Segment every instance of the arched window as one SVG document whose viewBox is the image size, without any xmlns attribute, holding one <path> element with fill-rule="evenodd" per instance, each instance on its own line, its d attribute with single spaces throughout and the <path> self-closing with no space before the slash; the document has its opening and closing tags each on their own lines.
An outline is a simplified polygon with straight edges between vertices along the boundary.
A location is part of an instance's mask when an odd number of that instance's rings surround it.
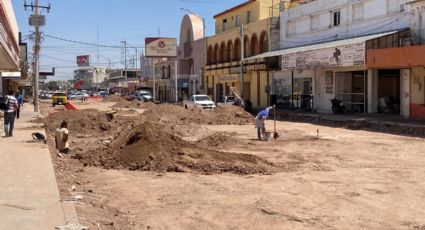
<svg viewBox="0 0 425 230">
<path fill-rule="evenodd" d="M 263 53 L 268 51 L 269 50 L 269 46 L 268 35 L 266 31 L 263 31 L 260 36 L 260 53 Z"/>
<path fill-rule="evenodd" d="M 244 56 L 242 58 L 250 57 L 250 51 L 249 38 L 250 37 L 246 36 L 244 38 Z"/>
<path fill-rule="evenodd" d="M 214 49 L 214 53 L 213 62 L 214 64 L 218 63 L 219 57 L 219 45 L 217 44 L 215 44 Z"/>
<path fill-rule="evenodd" d="M 259 47 L 258 38 L 256 34 L 254 33 L 251 38 L 251 43 L 250 56 L 254 56 L 258 54 L 259 52 Z"/>
<path fill-rule="evenodd" d="M 225 61 L 226 47 L 225 42 L 221 42 L 220 48 L 219 63 L 224 63 Z"/>
<path fill-rule="evenodd" d="M 212 64 L 214 59 L 213 52 L 213 48 L 211 44 L 208 48 L 207 55 L 207 64 Z"/>
<path fill-rule="evenodd" d="M 233 60 L 236 61 L 240 60 L 241 58 L 241 42 L 239 38 L 237 38 L 234 43 L 233 50 Z"/>
<path fill-rule="evenodd" d="M 232 40 L 229 40 L 227 44 L 226 60 L 224 61 L 228 62 L 232 61 L 233 44 Z"/>
</svg>

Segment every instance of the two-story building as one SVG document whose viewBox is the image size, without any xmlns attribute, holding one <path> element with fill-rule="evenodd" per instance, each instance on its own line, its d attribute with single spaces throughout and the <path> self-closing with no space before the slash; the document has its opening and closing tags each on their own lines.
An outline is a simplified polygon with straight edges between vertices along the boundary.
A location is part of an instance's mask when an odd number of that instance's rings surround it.
<svg viewBox="0 0 425 230">
<path fill-rule="evenodd" d="M 74 80 L 79 83 L 80 89 L 88 90 L 105 87 L 105 80 L 107 80 L 108 75 L 106 71 L 107 69 L 106 67 L 86 66 L 87 67 L 82 66 L 75 70 L 74 71 Z"/>
<path fill-rule="evenodd" d="M 279 2 L 271 0 L 250 0 L 224 11 L 214 16 L 215 22 L 215 35 L 207 38 L 207 61 L 205 70 L 204 89 L 216 102 L 222 101 L 223 96 L 232 94 L 231 88 L 235 88 L 242 96 L 246 100 L 251 100 L 253 107 L 260 107 L 267 106 L 268 102 L 268 73 L 267 64 L 264 59 L 260 59 L 252 61 L 244 61 L 249 57 L 264 53 L 278 46 L 276 42 L 279 40 L 272 37 L 279 29 Z M 288 1 L 287 7 L 291 1 Z"/>
<path fill-rule="evenodd" d="M 20 57 L 19 34 L 19 30 L 11 0 L 0 0 L 0 73 L 0 95 L 7 93 L 7 91 L 13 90 L 14 91 L 18 89 L 19 81 L 21 79 L 20 68 Z"/>
<path fill-rule="evenodd" d="M 402 77 L 404 73 L 398 69 L 370 70 L 366 64 L 366 53 L 368 49 L 400 47 L 409 42 L 411 21 L 410 7 L 407 0 L 314 0 L 290 9 L 282 9 L 280 16 L 280 50 L 252 57 L 254 59 L 277 56 L 280 60 L 281 71 L 270 72 L 272 103 L 282 107 L 312 109 L 321 112 L 332 112 L 332 105 L 331 100 L 335 98 L 342 100 L 348 111 L 358 113 L 376 112 L 381 109 L 379 104 L 370 102 L 380 100 L 387 103 L 385 110 L 397 114 L 403 114 L 402 103 L 406 103 L 402 98 Z"/>
</svg>

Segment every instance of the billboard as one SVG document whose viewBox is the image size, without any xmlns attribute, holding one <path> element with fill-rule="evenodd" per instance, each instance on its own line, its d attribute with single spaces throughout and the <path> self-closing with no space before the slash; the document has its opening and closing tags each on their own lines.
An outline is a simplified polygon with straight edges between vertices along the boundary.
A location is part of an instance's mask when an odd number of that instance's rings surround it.
<svg viewBox="0 0 425 230">
<path fill-rule="evenodd" d="M 304 70 L 320 68 L 339 67 L 357 66 L 365 64 L 365 43 L 355 43 L 357 44 L 352 44 L 329 48 L 326 48 L 301 52 L 291 54 L 287 54 L 282 56 L 282 70 L 288 70 L 295 69 L 300 71 Z"/>
<path fill-rule="evenodd" d="M 90 55 L 79 55 L 81 56 L 77 56 L 77 65 L 80 66 L 89 66 L 90 64 Z"/>
<path fill-rule="evenodd" d="M 148 57 L 176 57 L 177 55 L 177 39 L 175 38 L 164 38 L 153 37 L 149 38 L 145 38 L 145 56 Z"/>
</svg>

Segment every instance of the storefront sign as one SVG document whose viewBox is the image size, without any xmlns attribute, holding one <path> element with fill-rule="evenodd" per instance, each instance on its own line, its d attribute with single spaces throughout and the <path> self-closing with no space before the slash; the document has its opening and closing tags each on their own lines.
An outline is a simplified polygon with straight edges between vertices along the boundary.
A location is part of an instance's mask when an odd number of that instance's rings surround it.
<svg viewBox="0 0 425 230">
<path fill-rule="evenodd" d="M 146 38 L 145 41 L 145 56 L 148 57 L 176 57 L 177 55 L 177 39 L 175 38 Z"/>
<path fill-rule="evenodd" d="M 311 69 L 339 67 L 356 66 L 365 64 L 365 43 L 360 43 L 356 44 L 353 44 L 323 49 L 314 50 L 290 54 L 284 55 L 282 57 L 282 70 L 297 70 L 299 71 Z"/>
<path fill-rule="evenodd" d="M 237 80 L 237 76 L 219 76 L 219 82 L 236 82 Z"/>
</svg>

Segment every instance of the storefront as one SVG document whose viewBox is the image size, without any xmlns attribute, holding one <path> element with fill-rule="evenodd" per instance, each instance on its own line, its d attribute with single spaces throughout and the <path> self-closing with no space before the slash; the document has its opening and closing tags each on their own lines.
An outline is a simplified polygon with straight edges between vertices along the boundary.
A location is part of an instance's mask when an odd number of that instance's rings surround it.
<svg viewBox="0 0 425 230">
<path fill-rule="evenodd" d="M 344 111 L 351 113 L 366 113 L 368 110 L 368 75 L 370 74 L 366 66 L 366 49 L 374 45 L 367 43 L 384 37 L 386 41 L 393 41 L 397 32 L 383 33 L 329 42 L 275 51 L 253 57 L 252 59 L 277 56 L 281 57 L 281 71 L 270 72 L 269 76 L 270 88 L 270 102 L 282 108 L 291 109 L 313 110 L 319 112 L 328 113 L 332 113 L 332 99 L 340 99 L 345 108 Z"/>
</svg>

